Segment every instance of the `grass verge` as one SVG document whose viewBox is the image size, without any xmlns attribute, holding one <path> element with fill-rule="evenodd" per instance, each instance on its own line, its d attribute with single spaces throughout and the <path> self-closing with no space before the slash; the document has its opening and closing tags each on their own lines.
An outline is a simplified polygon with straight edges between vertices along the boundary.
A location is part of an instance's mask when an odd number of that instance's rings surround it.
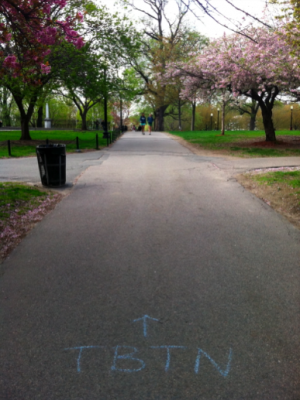
<svg viewBox="0 0 300 400">
<path fill-rule="evenodd" d="M 35 131 L 31 132 L 32 141 L 20 141 L 21 133 L 20 131 L 0 131 L 0 158 L 4 158 L 8 157 L 7 140 L 11 140 L 11 153 L 12 157 L 19 157 L 34 156 L 36 153 L 36 146 L 40 144 L 45 144 L 46 139 L 48 139 L 50 143 L 62 143 L 66 144 L 66 152 L 76 152 L 76 137 L 79 137 L 79 148 L 84 151 L 89 150 L 96 150 L 96 134 L 98 134 L 99 145 L 99 149 L 106 147 L 107 143 L 107 140 L 102 138 L 103 133 L 102 131 L 84 132 L 64 131 Z"/>
<path fill-rule="evenodd" d="M 36 187 L 18 183 L 5 182 L 0 184 L 0 263 L 3 261 L 22 239 L 32 228 L 37 222 L 41 221 L 46 214 L 55 207 L 55 205 L 61 200 L 62 195 L 54 193 L 48 190 L 39 189 Z"/>
<path fill-rule="evenodd" d="M 291 156 L 300 156 L 300 131 L 281 131 L 277 133 L 277 142 L 275 143 L 265 142 L 265 135 L 263 131 L 234 131 L 226 132 L 224 136 L 221 136 L 217 131 L 193 131 L 179 132 L 171 131 L 170 133 L 179 137 L 186 141 L 196 149 L 204 149 L 216 152 L 220 154 L 241 157 L 268 157 Z"/>
<path fill-rule="evenodd" d="M 237 180 L 248 190 L 264 201 L 278 212 L 283 215 L 292 223 L 300 229 L 300 169 L 295 167 L 295 168 L 282 167 L 280 168 L 272 168 L 265 170 L 255 170 L 250 173 L 238 175 Z"/>
</svg>

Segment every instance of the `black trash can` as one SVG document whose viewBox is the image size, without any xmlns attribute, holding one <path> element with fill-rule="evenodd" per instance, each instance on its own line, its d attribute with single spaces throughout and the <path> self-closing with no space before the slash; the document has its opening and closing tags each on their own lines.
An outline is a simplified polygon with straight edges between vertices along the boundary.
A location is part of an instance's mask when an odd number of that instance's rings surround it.
<svg viewBox="0 0 300 400">
<path fill-rule="evenodd" d="M 36 147 L 37 158 L 38 162 L 41 180 L 42 184 L 46 186 L 61 186 L 65 184 L 66 180 L 66 145 L 62 144 L 47 144 L 45 145 L 40 145 Z"/>
</svg>

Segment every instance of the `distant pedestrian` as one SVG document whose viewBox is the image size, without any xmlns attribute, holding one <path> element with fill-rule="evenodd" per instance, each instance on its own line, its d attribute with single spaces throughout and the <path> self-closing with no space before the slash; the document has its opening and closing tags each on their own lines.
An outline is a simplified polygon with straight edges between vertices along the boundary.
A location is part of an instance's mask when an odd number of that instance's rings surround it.
<svg viewBox="0 0 300 400">
<path fill-rule="evenodd" d="M 150 114 L 147 119 L 149 132 L 149 135 L 151 135 L 152 129 L 152 125 L 154 120 L 152 114 Z"/>
<path fill-rule="evenodd" d="M 144 136 L 145 132 L 146 118 L 144 113 L 143 112 L 140 118 L 140 122 L 142 133 Z"/>
</svg>

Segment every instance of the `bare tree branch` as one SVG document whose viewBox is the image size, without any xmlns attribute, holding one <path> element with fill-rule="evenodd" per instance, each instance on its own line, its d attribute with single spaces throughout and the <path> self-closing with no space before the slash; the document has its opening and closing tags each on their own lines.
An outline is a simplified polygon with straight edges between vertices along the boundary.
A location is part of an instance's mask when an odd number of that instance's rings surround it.
<svg viewBox="0 0 300 400">
<path fill-rule="evenodd" d="M 190 0 L 199 7 L 202 12 L 208 16 L 219 25 L 225 28 L 234 33 L 236 33 L 246 37 L 252 41 L 256 42 L 252 37 L 248 35 L 244 29 L 239 29 L 237 21 L 234 22 L 220 11 L 217 7 L 212 4 L 211 0 Z M 231 6 L 238 11 L 242 13 L 246 16 L 260 23 L 270 29 L 272 28 L 270 25 L 239 7 L 234 4 L 229 0 L 223 0 Z M 199 19 L 201 18 L 191 8 L 188 0 L 181 0 L 184 5 L 187 6 L 189 5 L 189 8 L 196 18 Z M 214 15 L 214 13 L 231 23 L 236 27 L 231 27 L 226 23 L 222 22 L 218 17 Z"/>
</svg>

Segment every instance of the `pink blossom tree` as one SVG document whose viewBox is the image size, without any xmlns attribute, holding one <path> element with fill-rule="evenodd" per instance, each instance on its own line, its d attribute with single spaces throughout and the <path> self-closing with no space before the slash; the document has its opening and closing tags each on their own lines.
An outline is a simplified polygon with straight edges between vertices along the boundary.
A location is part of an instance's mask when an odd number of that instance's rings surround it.
<svg viewBox="0 0 300 400">
<path fill-rule="evenodd" d="M 184 64 L 175 64 L 169 65 L 168 73 L 170 77 L 179 76 L 184 77 L 185 87 L 183 95 L 187 96 L 197 88 L 202 88 L 208 92 L 222 90 L 228 90 L 234 97 L 245 96 L 258 102 L 261 109 L 266 137 L 266 141 L 276 141 L 276 137 L 272 117 L 272 112 L 275 100 L 278 95 L 289 95 L 298 89 L 300 85 L 300 71 L 297 60 L 292 54 L 292 49 L 284 39 L 284 25 L 275 30 L 266 28 L 248 27 L 246 35 L 235 34 L 223 37 L 213 41 L 204 50 L 201 54 L 191 58 L 189 62 Z"/>
<path fill-rule="evenodd" d="M 84 45 L 83 40 L 75 30 L 76 24 L 84 19 L 82 13 L 76 12 L 68 16 L 64 15 L 64 9 L 68 0 L 1 0 L 0 5 L 0 79 L 3 86 L 10 90 L 19 109 L 21 117 L 22 140 L 30 140 L 29 127 L 29 122 L 42 89 L 51 79 L 51 61 L 57 60 L 57 49 L 65 42 L 69 42 L 79 48 Z"/>
</svg>

